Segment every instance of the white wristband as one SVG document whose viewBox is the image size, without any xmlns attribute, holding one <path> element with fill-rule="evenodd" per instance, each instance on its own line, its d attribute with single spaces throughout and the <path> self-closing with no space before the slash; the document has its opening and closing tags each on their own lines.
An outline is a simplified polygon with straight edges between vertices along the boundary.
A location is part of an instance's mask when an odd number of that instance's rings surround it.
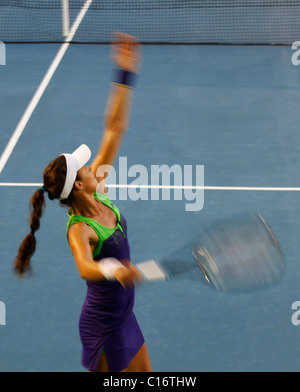
<svg viewBox="0 0 300 392">
<path fill-rule="evenodd" d="M 99 261 L 98 266 L 99 270 L 107 280 L 111 281 L 116 280 L 114 274 L 117 269 L 121 268 L 125 268 L 122 263 L 121 263 L 115 258 L 104 258 Z"/>
</svg>

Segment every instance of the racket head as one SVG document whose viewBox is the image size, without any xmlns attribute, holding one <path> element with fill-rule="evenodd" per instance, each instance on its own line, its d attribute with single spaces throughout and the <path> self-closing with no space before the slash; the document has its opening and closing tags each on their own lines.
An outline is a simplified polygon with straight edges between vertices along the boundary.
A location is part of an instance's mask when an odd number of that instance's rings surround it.
<svg viewBox="0 0 300 392">
<path fill-rule="evenodd" d="M 206 280 L 219 291 L 229 291 L 255 289 L 267 287 L 280 281 L 285 271 L 285 256 L 282 248 L 278 240 L 270 226 L 264 217 L 260 214 L 246 214 L 244 215 L 218 221 L 202 232 L 198 241 L 194 244 L 192 253 Z"/>
</svg>

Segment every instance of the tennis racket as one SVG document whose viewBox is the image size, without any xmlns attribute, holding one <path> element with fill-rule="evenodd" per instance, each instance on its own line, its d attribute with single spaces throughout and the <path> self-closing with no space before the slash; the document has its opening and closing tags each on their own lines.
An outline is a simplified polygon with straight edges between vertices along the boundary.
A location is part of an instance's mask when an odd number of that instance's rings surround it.
<svg viewBox="0 0 300 392">
<path fill-rule="evenodd" d="M 186 278 L 200 281 L 210 285 L 219 291 L 230 291 L 261 288 L 272 285 L 280 281 L 285 271 L 285 257 L 281 246 L 270 226 L 262 215 L 256 214 L 249 214 L 219 221 L 207 228 L 200 234 L 199 238 L 190 249 L 190 257 L 180 261 L 172 260 L 159 262 L 158 260 L 147 260 L 136 265 L 146 281 L 168 280 L 174 278 Z"/>
</svg>

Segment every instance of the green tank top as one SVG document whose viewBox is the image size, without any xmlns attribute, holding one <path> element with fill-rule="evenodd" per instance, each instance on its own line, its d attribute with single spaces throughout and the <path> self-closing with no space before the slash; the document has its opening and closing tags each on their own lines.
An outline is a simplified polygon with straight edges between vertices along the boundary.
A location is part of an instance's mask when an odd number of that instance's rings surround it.
<svg viewBox="0 0 300 392">
<path fill-rule="evenodd" d="M 98 193 L 94 193 L 94 198 L 110 208 L 115 214 L 117 218 L 117 224 L 114 229 L 108 228 L 102 225 L 95 220 L 91 218 L 81 216 L 76 214 L 72 214 L 72 209 L 70 209 L 68 213 L 69 217 L 67 224 L 67 232 L 71 225 L 79 222 L 83 222 L 87 224 L 92 227 L 98 236 L 99 240 L 97 248 L 94 250 L 93 255 L 94 259 L 100 252 L 102 247 L 103 242 L 111 236 L 118 228 L 124 233 L 123 229 L 120 223 L 121 215 L 119 210 L 109 199 L 107 195 Z"/>
</svg>

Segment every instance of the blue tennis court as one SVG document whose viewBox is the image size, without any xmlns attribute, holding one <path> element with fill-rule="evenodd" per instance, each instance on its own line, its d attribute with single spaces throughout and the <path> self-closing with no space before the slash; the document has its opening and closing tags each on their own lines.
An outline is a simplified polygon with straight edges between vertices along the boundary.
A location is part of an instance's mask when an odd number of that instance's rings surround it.
<svg viewBox="0 0 300 392">
<path fill-rule="evenodd" d="M 130 124 L 118 157 L 127 157 L 128 166 L 142 165 L 150 169 L 152 165 L 204 165 L 204 207 L 198 211 L 186 211 L 186 199 L 174 200 L 172 190 L 170 200 L 145 200 L 115 200 L 128 222 L 132 261 L 136 263 L 151 258 L 190 257 L 190 242 L 201 228 L 220 218 L 243 212 L 261 213 L 267 218 L 285 251 L 287 267 L 285 276 L 277 285 L 258 291 L 239 293 L 221 293 L 208 286 L 182 279 L 142 285 L 136 291 L 135 312 L 145 337 L 154 371 L 163 372 L 300 371 L 299 326 L 292 324 L 292 304 L 300 299 L 300 269 L 298 260 L 300 223 L 299 187 L 300 143 L 298 135 L 298 108 L 300 100 L 300 68 L 292 64 L 292 46 L 194 45 L 144 45 L 143 50 L 143 63 L 135 93 Z M 102 121 L 112 73 L 109 45 L 91 45 L 71 44 L 67 50 L 0 173 L 1 223 L 0 301 L 6 306 L 6 325 L 0 325 L 0 371 L 65 371 L 78 372 L 85 371 L 81 364 L 81 344 L 78 331 L 78 321 L 87 286 L 80 277 L 68 246 L 66 235 L 67 210 L 59 207 L 57 202 L 49 200 L 37 234 L 38 246 L 32 261 L 34 275 L 21 281 L 15 277 L 12 268 L 19 244 L 28 232 L 28 209 L 30 197 L 42 181 L 43 170 L 52 159 L 63 152 L 70 152 L 83 142 L 96 154 L 102 134 Z M 1 88 L 0 93 L 0 148 L 2 153 L 60 47 L 56 43 L 38 44 L 6 44 L 6 65 L 0 67 Z"/>
</svg>

